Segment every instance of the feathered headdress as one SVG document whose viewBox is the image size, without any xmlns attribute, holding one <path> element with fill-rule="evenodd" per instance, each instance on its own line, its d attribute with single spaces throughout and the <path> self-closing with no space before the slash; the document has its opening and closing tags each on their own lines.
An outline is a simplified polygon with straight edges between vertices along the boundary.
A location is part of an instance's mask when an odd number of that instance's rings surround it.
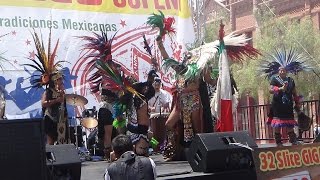
<svg viewBox="0 0 320 180">
<path fill-rule="evenodd" d="M 103 84 L 103 80 L 101 74 L 97 68 L 96 70 L 96 62 L 100 60 L 101 63 L 110 62 L 113 60 L 111 51 L 113 39 L 114 38 L 116 34 L 115 34 L 110 38 L 108 38 L 107 33 L 103 31 L 102 30 L 101 35 L 93 32 L 93 36 L 84 36 L 78 37 L 81 39 L 86 41 L 87 43 L 83 45 L 83 47 L 82 51 L 88 51 L 88 53 L 84 58 L 85 60 L 89 60 L 88 64 L 89 66 L 89 71 L 94 71 L 92 75 L 89 79 L 89 81 L 93 84 L 91 87 L 92 92 L 96 93 Z M 113 74 L 116 72 L 112 72 L 111 76 L 115 77 L 119 75 Z"/>
<path fill-rule="evenodd" d="M 166 34 L 176 33 L 175 29 L 172 27 L 175 22 L 175 21 L 174 17 L 168 17 L 166 18 L 162 12 L 162 11 L 159 10 L 159 13 L 161 14 L 157 14 L 153 13 L 152 16 L 149 17 L 146 23 L 154 28 L 159 28 L 159 37 L 163 38 Z"/>
<path fill-rule="evenodd" d="M 202 71 L 208 64 L 212 59 L 216 58 L 219 51 L 220 45 L 220 41 L 223 41 L 229 60 L 235 63 L 242 63 L 246 57 L 251 58 L 251 59 L 256 57 L 261 54 L 257 49 L 253 48 L 248 42 L 251 38 L 247 38 L 245 34 L 239 35 L 232 33 L 224 37 L 223 25 L 220 29 L 220 39 L 214 41 L 203 45 L 190 51 L 191 57 L 186 66 L 187 70 L 185 71 L 184 75 L 186 79 L 191 79 L 195 77 L 199 76 Z"/>
<path fill-rule="evenodd" d="M 176 74 L 188 76 L 190 73 L 194 73 L 194 71 L 197 71 L 196 65 L 195 63 L 191 63 L 187 64 L 190 59 L 193 56 L 189 53 L 185 53 L 182 61 L 180 62 L 179 62 L 176 60 L 171 58 L 163 59 L 163 62 L 162 67 L 166 73 L 169 69 L 170 68 L 172 68 L 178 73 Z"/>
<path fill-rule="evenodd" d="M 2 63 L 4 62 L 8 62 L 11 63 L 7 60 L 9 59 L 7 59 L 2 55 L 5 53 L 0 53 L 0 69 L 3 70 L 4 69 Z M 8 32 L 7 34 L 1 35 L 0 38 L 1 38 L 9 34 Z"/>
<path fill-rule="evenodd" d="M 135 91 L 132 87 L 132 83 L 128 80 L 126 78 L 122 77 L 119 71 L 116 71 L 111 67 L 109 62 L 113 62 L 112 53 L 111 49 L 113 40 L 116 34 L 108 38 L 107 33 L 102 31 L 100 35 L 96 33 L 92 36 L 82 36 L 78 38 L 87 41 L 87 43 L 83 45 L 82 51 L 89 50 L 89 54 L 83 58 L 89 59 L 90 69 L 95 71 L 88 80 L 95 85 L 90 89 L 94 92 L 98 92 L 100 87 L 110 90 L 113 92 L 118 92 L 122 95 L 124 91 L 128 91 L 135 95 L 140 96 L 140 94 Z"/>
<path fill-rule="evenodd" d="M 133 84 L 126 78 L 122 77 L 118 74 L 106 63 L 99 60 L 96 61 L 96 66 L 98 69 L 97 74 L 101 76 L 103 80 L 103 87 L 110 90 L 114 92 L 119 92 L 119 94 L 123 94 L 127 91 L 136 96 L 141 98 L 142 95 L 136 91 L 133 87 Z M 95 77 L 92 76 L 89 80 L 90 80 Z"/>
<path fill-rule="evenodd" d="M 58 39 L 52 52 L 51 51 L 51 28 L 49 34 L 47 53 L 43 41 L 43 40 L 41 36 L 41 40 L 35 30 L 32 35 L 35 45 L 37 51 L 36 55 L 36 59 L 28 58 L 29 59 L 34 63 L 32 64 L 25 64 L 23 65 L 29 66 L 33 68 L 37 71 L 41 72 L 41 75 L 34 75 L 35 77 L 32 83 L 33 88 L 34 87 L 40 87 L 44 85 L 48 85 L 50 81 L 50 80 L 54 80 L 51 78 L 62 77 L 62 75 L 58 71 L 58 67 L 62 67 L 61 63 L 66 61 L 59 61 L 55 62 L 57 50 L 59 42 L 59 39 Z"/>
<path fill-rule="evenodd" d="M 306 61 L 312 60 L 310 58 L 306 56 L 301 53 L 298 53 L 295 49 L 291 48 L 289 49 L 291 50 L 286 50 L 285 48 L 281 50 L 277 49 L 276 48 L 274 54 L 269 56 L 270 58 L 271 59 L 264 60 L 261 65 L 260 67 L 260 71 L 265 74 L 267 78 L 271 78 L 271 77 L 279 72 L 279 68 L 283 68 L 289 73 L 295 74 L 295 75 L 299 72 L 305 70 L 305 71 L 312 70 L 312 67 L 307 64 L 306 65 Z"/>
</svg>

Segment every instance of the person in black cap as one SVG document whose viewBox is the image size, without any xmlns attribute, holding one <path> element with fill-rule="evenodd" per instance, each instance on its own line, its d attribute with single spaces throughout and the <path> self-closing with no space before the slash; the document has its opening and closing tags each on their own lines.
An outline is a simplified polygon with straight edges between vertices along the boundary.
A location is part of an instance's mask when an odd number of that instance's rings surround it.
<svg viewBox="0 0 320 180">
<path fill-rule="evenodd" d="M 153 84 L 155 77 L 159 77 L 156 73 L 156 71 L 154 70 L 150 70 L 148 73 L 147 82 L 152 82 Z"/>
<path fill-rule="evenodd" d="M 104 176 L 104 180 L 129 179 L 145 179 L 149 180 L 156 179 L 157 175 L 156 174 L 156 166 L 153 160 L 149 158 L 137 155 L 134 151 L 133 145 L 129 137 L 125 135 L 119 135 L 113 139 L 112 144 L 113 149 L 112 156 L 112 162 L 106 170 Z"/>
</svg>

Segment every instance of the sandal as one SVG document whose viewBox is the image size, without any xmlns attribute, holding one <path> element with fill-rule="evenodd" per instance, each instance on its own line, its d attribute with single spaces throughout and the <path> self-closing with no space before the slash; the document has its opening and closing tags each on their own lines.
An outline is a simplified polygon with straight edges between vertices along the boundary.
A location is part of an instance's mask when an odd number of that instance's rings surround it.
<svg viewBox="0 0 320 180">
<path fill-rule="evenodd" d="M 172 161 L 174 158 L 176 154 L 176 152 L 175 154 L 176 150 L 175 145 L 174 147 L 171 143 L 169 144 L 165 147 L 165 148 L 163 156 L 165 161 L 165 162 Z"/>
</svg>

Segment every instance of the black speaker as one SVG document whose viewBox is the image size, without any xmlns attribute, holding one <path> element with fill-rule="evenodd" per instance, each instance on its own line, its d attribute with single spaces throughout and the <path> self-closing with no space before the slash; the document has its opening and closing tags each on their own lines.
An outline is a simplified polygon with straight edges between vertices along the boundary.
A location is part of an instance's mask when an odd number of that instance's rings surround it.
<svg viewBox="0 0 320 180">
<path fill-rule="evenodd" d="M 319 133 L 313 141 L 313 143 L 319 143 L 320 141 L 320 135 Z"/>
<path fill-rule="evenodd" d="M 23 120 L 0 120 L 0 180 L 37 179 L 46 180 L 46 163 L 44 135 L 44 130 L 43 123 L 42 119 L 27 119 Z"/>
<path fill-rule="evenodd" d="M 48 169 L 48 179 L 53 180 L 63 179 L 80 180 L 81 174 L 81 162 L 76 147 L 72 144 L 65 144 L 63 145 L 47 145 L 46 148 L 47 163 Z"/>
<path fill-rule="evenodd" d="M 254 140 L 250 137 L 248 132 L 244 131 L 240 131 L 238 132 L 231 132 L 213 133 L 197 134 L 191 144 L 188 152 L 187 153 L 187 158 L 190 165 L 195 172 L 219 172 L 239 170 L 249 169 L 251 171 L 255 174 L 254 165 L 250 148 L 257 148 L 257 145 Z M 242 146 L 248 146 L 246 147 L 240 147 Z"/>
</svg>

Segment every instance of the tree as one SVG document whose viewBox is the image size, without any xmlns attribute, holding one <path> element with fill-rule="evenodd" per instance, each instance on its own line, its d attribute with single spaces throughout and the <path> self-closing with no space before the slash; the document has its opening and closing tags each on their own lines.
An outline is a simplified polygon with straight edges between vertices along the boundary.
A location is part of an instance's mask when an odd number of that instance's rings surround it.
<svg viewBox="0 0 320 180">
<path fill-rule="evenodd" d="M 241 65 L 232 64 L 232 70 L 236 81 L 240 90 L 240 93 L 249 92 L 254 96 L 257 97 L 257 90 L 260 88 L 267 90 L 269 86 L 269 81 L 259 74 L 258 70 L 260 64 L 263 59 L 268 57 L 268 54 L 271 54 L 275 48 L 279 48 L 286 47 L 287 49 L 292 47 L 308 56 L 312 59 L 308 64 L 311 64 L 314 68 L 315 72 L 319 72 L 320 68 L 320 62 L 319 58 L 320 53 L 319 49 L 320 45 L 320 33 L 313 26 L 312 20 L 308 15 L 301 19 L 291 19 L 288 17 L 274 17 L 272 12 L 268 9 L 260 7 L 255 15 L 260 29 L 261 35 L 259 39 L 254 39 L 254 46 L 262 52 L 263 56 L 261 56 L 256 60 L 247 61 Z M 296 76 L 292 76 L 295 80 L 298 92 L 306 97 L 311 93 L 312 94 L 318 93 L 318 89 L 320 88 L 320 79 L 314 72 L 301 72 Z M 270 97 L 269 93 L 265 93 L 266 97 Z"/>
</svg>

